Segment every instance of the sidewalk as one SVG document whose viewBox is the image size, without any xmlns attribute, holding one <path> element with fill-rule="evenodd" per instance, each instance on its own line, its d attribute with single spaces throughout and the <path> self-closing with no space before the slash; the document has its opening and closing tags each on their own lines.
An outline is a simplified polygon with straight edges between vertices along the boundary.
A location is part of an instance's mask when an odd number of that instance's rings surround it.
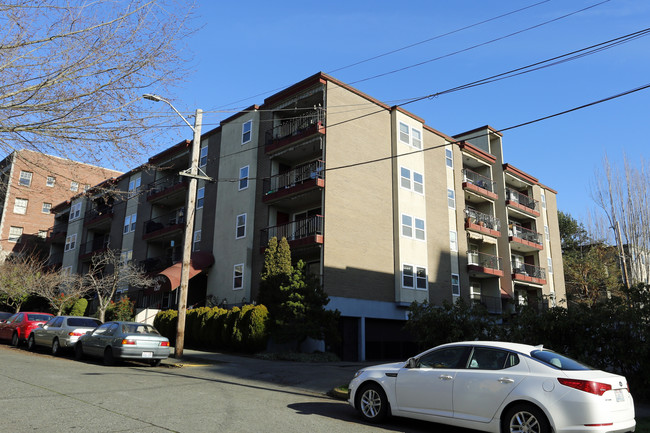
<svg viewBox="0 0 650 433">
<path fill-rule="evenodd" d="M 215 364 L 221 372 L 236 377 L 279 385 L 296 387 L 319 394 L 326 394 L 342 384 L 347 386 L 356 371 L 365 366 L 372 365 L 377 363 L 357 362 L 304 363 L 289 361 L 269 361 L 251 357 L 184 349 L 183 356 L 180 360 L 171 357 L 163 361 L 163 365 L 176 366 L 190 366 L 200 364 Z M 173 355 L 173 347 L 169 352 Z"/>
</svg>

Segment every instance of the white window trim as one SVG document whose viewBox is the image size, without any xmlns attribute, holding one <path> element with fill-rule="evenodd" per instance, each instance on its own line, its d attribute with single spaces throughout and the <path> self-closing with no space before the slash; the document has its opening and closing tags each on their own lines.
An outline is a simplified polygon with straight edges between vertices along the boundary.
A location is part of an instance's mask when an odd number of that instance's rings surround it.
<svg viewBox="0 0 650 433">
<path fill-rule="evenodd" d="M 246 233 L 247 227 L 246 229 L 247 221 L 247 213 L 243 213 L 236 216 L 236 224 L 235 239 L 242 239 L 246 237 Z M 238 235 L 239 229 L 241 227 L 243 227 L 244 231 L 243 235 L 241 236 Z M 239 226 L 239 221 L 240 217 L 243 217 L 243 224 Z"/>
<path fill-rule="evenodd" d="M 400 224 L 401 232 L 401 236 L 406 238 L 413 239 L 419 241 L 426 242 L 427 237 L 426 232 L 426 222 L 423 218 L 418 218 L 408 214 L 401 214 Z M 411 221 L 410 225 L 404 224 L 404 217 L 408 217 Z M 417 222 L 419 221 L 423 223 L 424 228 L 422 229 L 417 228 Z M 404 234 L 404 228 L 409 228 L 411 233 L 410 235 Z M 417 232 L 420 231 L 423 233 L 423 238 L 421 239 L 417 237 Z"/>
<path fill-rule="evenodd" d="M 403 122 L 399 122 L 398 127 L 398 132 L 397 130 L 398 136 L 398 140 L 402 143 L 406 144 L 410 146 L 411 135 L 410 131 L 411 129 L 409 125 Z M 406 141 L 402 139 L 402 126 L 405 126 L 407 130 L 405 133 L 408 137 Z"/>
<path fill-rule="evenodd" d="M 447 168 L 453 169 L 453 165 L 454 161 L 453 160 L 453 150 L 449 149 L 450 148 L 445 148 L 445 164 Z M 450 164 L 447 163 L 450 162 Z"/>
<path fill-rule="evenodd" d="M 401 214 L 400 222 L 400 226 L 401 230 L 400 229 L 401 236 L 407 238 L 411 238 L 411 240 L 414 236 L 414 220 L 412 216 L 407 214 Z M 405 224 L 404 218 L 407 217 L 411 219 L 410 224 Z M 409 228 L 411 233 L 410 235 L 405 234 L 404 231 L 405 228 Z"/>
<path fill-rule="evenodd" d="M 196 209 L 202 209 L 204 205 L 205 193 L 205 187 L 202 187 L 197 190 L 196 201 Z"/>
<path fill-rule="evenodd" d="M 64 247 L 64 252 L 71 251 L 75 249 L 76 247 L 76 242 L 77 234 L 73 234 L 68 236 L 67 235 Z"/>
<path fill-rule="evenodd" d="M 52 203 L 43 202 L 42 204 L 42 208 L 41 212 L 45 214 L 49 214 L 51 213 Z M 48 210 L 46 211 L 44 210 L 46 206 L 44 205 L 49 205 Z"/>
<path fill-rule="evenodd" d="M 205 146 L 200 149 L 199 163 L 199 167 L 204 167 L 207 165 L 208 155 L 208 146 Z"/>
<path fill-rule="evenodd" d="M 454 252 L 458 252 L 458 235 L 456 231 L 455 230 L 451 230 L 449 231 L 450 237 L 450 251 Z"/>
<path fill-rule="evenodd" d="M 56 183 L 56 177 L 52 176 L 48 176 L 46 179 L 46 186 L 49 187 L 54 187 Z M 51 184 L 50 182 L 51 179 Z"/>
<path fill-rule="evenodd" d="M 70 212 L 69 221 L 72 221 L 80 218 L 81 216 L 81 212 L 82 202 L 79 202 L 71 206 Z"/>
<path fill-rule="evenodd" d="M 31 187 L 31 185 L 33 178 L 33 173 L 31 172 L 21 170 L 19 176 L 19 183 L 18 181 L 19 186 Z M 22 180 L 24 179 L 29 179 L 29 181 L 27 184 L 23 184 Z M 29 175 L 23 178 L 23 174 Z"/>
<path fill-rule="evenodd" d="M 423 145 L 422 135 L 422 131 L 419 129 L 411 127 L 411 135 L 410 133 L 411 141 L 411 146 L 415 148 L 416 149 L 421 150 Z M 418 133 L 416 134 L 419 135 L 419 138 L 416 138 L 414 133 Z M 419 146 L 415 144 L 416 142 L 417 141 L 419 142 Z"/>
<path fill-rule="evenodd" d="M 414 171 L 412 173 L 412 188 L 413 192 L 418 193 L 416 194 L 424 195 L 424 174 Z M 416 174 L 421 176 L 422 178 L 422 182 L 420 183 L 415 180 L 415 176 Z M 416 189 L 416 185 L 421 185 L 421 187 L 422 191 L 417 191 Z"/>
<path fill-rule="evenodd" d="M 243 290 L 244 286 L 244 269 L 245 271 L 244 263 L 239 263 L 241 264 L 235 264 L 233 267 L 233 290 Z M 239 287 L 235 287 L 235 280 L 237 276 L 236 273 L 238 267 L 241 267 L 241 286 Z"/>
<path fill-rule="evenodd" d="M 21 243 L 22 239 L 22 236 L 24 232 L 24 227 L 10 226 L 8 241 L 8 242 L 15 243 Z M 14 239 L 12 238 L 14 237 L 16 233 L 15 232 L 12 236 L 12 229 L 20 230 L 20 234 Z"/>
<path fill-rule="evenodd" d="M 428 291 L 428 269 L 424 266 L 415 266 L 414 269 L 414 289 L 417 290 L 424 291 Z M 419 288 L 417 283 L 418 283 L 418 271 L 419 269 L 423 269 L 425 273 L 424 280 L 425 278 L 425 287 L 423 288 Z"/>
<path fill-rule="evenodd" d="M 253 124 L 252 119 L 248 121 L 243 123 L 242 126 L 242 145 L 247 143 L 251 141 L 252 140 Z M 246 141 L 244 137 L 247 132 L 249 135 L 248 139 Z M 246 125 L 250 125 L 250 127 L 249 131 L 246 131 Z"/>
<path fill-rule="evenodd" d="M 426 232 L 426 221 L 423 219 L 414 217 L 413 220 L 413 236 L 415 240 L 422 241 L 426 241 L 427 237 Z M 418 225 L 418 221 L 422 222 L 422 224 L 423 228 L 420 229 L 416 226 Z M 418 237 L 418 231 L 421 231 L 423 237 L 421 238 Z"/>
<path fill-rule="evenodd" d="M 25 215 L 27 212 L 29 201 L 28 199 L 20 198 L 15 198 L 13 212 L 14 214 Z M 24 202 L 24 206 L 18 206 L 19 200 L 21 204 L 22 203 Z"/>
<path fill-rule="evenodd" d="M 455 191 L 452 189 L 447 188 L 447 193 L 448 207 L 451 209 L 456 209 L 456 204 Z M 453 203 L 453 206 L 450 206 L 450 203 Z M 451 197 L 450 195 L 451 192 Z"/>
<path fill-rule="evenodd" d="M 193 238 L 192 251 L 199 251 L 200 249 L 198 248 L 199 244 L 201 241 L 201 232 L 203 232 L 199 229 L 194 232 Z"/>
<path fill-rule="evenodd" d="M 413 265 L 409 263 L 402 263 L 401 270 L 401 282 L 400 284 L 402 288 L 407 289 L 414 289 L 416 284 L 416 279 L 415 275 L 416 271 L 416 266 Z M 410 266 L 412 269 L 411 277 L 412 281 L 412 285 L 410 286 L 405 285 L 404 279 L 405 275 L 405 266 Z"/>
<path fill-rule="evenodd" d="M 79 183 L 75 181 L 71 181 L 70 187 L 70 191 L 75 192 L 77 192 L 79 189 Z"/>
<path fill-rule="evenodd" d="M 404 189 L 411 190 L 412 190 L 411 170 L 403 166 L 400 166 L 400 187 Z M 407 187 L 403 185 L 403 181 L 408 181 L 408 187 Z M 408 172 L 408 176 L 404 176 L 403 171 L 404 171 Z"/>
<path fill-rule="evenodd" d="M 242 167 L 239 170 L 239 175 L 238 190 L 241 191 L 247 189 L 249 186 L 250 171 L 250 167 L 251 166 L 247 165 Z M 242 178 L 242 170 L 243 170 L 246 169 L 246 176 Z M 246 185 L 243 187 L 241 186 L 244 179 L 246 181 Z"/>
<path fill-rule="evenodd" d="M 459 274 L 452 273 L 451 276 L 451 283 L 452 295 L 455 296 L 460 296 L 460 281 Z M 457 289 L 458 293 L 454 293 L 454 277 L 456 278 L 457 284 L 456 286 L 458 290 Z"/>
</svg>

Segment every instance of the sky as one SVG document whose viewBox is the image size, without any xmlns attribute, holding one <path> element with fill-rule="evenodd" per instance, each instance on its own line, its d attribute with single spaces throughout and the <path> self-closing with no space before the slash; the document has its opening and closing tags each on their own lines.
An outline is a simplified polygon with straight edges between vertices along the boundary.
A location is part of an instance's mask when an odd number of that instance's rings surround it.
<svg viewBox="0 0 650 433">
<path fill-rule="evenodd" d="M 197 30 L 186 44 L 192 55 L 191 73 L 168 98 L 184 114 L 203 109 L 203 133 L 218 126 L 220 121 L 294 83 L 322 71 L 389 105 L 442 91 L 633 33 L 650 26 L 650 2 L 637 0 L 556 0 L 352 1 L 331 0 L 326 2 L 278 1 L 217 2 L 198 0 L 194 22 Z M 500 81 L 411 103 L 403 108 L 424 119 L 426 124 L 450 136 L 485 125 L 501 130 L 573 108 L 650 84 L 650 36 L 644 36 L 592 55 Z M 646 131 L 650 123 L 650 88 L 603 103 L 526 126 L 503 132 L 504 161 L 539 179 L 540 183 L 558 191 L 558 208 L 583 222 L 597 207 L 590 192 L 607 156 L 612 164 L 622 167 L 624 156 L 636 166 L 645 163 L 648 151 Z M 191 138 L 191 130 L 180 128 L 178 139 Z"/>
</svg>

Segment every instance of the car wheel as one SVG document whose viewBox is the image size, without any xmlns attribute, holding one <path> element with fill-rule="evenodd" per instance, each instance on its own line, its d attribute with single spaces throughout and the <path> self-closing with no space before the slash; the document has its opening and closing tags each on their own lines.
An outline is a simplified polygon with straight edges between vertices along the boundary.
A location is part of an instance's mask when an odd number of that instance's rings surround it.
<svg viewBox="0 0 650 433">
<path fill-rule="evenodd" d="M 27 341 L 27 350 L 32 351 L 36 350 L 35 349 L 35 342 L 33 334 L 30 334 L 30 335 Z"/>
<path fill-rule="evenodd" d="M 380 422 L 385 418 L 388 412 L 388 402 L 385 394 L 382 388 L 376 384 L 366 384 L 358 392 L 356 399 L 356 406 L 362 416 L 366 421 L 373 422 Z"/>
<path fill-rule="evenodd" d="M 17 333 L 15 331 L 12 336 L 11 344 L 16 347 L 18 347 L 20 343 L 20 340 Z"/>
<path fill-rule="evenodd" d="M 158 359 L 150 361 L 150 365 L 153 367 L 156 367 L 160 365 L 162 360 L 161 359 Z"/>
<path fill-rule="evenodd" d="M 58 356 L 60 353 L 60 346 L 58 338 L 55 338 L 52 343 L 51 352 L 52 355 L 54 356 Z"/>
<path fill-rule="evenodd" d="M 77 343 L 75 346 L 74 350 L 75 354 L 75 359 L 78 360 L 82 360 L 84 357 L 83 349 L 82 347 L 82 343 Z"/>
<path fill-rule="evenodd" d="M 111 346 L 105 348 L 103 359 L 104 365 L 109 366 L 110 366 L 114 365 L 115 361 L 114 357 Z"/>
<path fill-rule="evenodd" d="M 551 429 L 548 420 L 542 410 L 535 406 L 526 404 L 522 404 L 511 407 L 502 419 L 502 433 L 517 433 L 521 432 L 534 433 L 550 433 Z"/>
</svg>

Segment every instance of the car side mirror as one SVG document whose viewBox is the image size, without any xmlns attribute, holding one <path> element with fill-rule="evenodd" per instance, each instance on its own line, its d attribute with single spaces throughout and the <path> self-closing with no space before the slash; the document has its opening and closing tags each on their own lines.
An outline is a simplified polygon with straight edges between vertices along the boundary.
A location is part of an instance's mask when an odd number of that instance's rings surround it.
<svg viewBox="0 0 650 433">
<path fill-rule="evenodd" d="M 91 335 L 93 331 L 88 331 L 87 330 L 86 335 Z"/>
<path fill-rule="evenodd" d="M 37 326 L 37 327 L 42 328 L 44 327 L 44 324 L 43 323 L 39 323 Z"/>
<path fill-rule="evenodd" d="M 409 358 L 407 361 L 406 367 L 409 368 L 417 368 L 417 360 L 414 358 Z"/>
</svg>

